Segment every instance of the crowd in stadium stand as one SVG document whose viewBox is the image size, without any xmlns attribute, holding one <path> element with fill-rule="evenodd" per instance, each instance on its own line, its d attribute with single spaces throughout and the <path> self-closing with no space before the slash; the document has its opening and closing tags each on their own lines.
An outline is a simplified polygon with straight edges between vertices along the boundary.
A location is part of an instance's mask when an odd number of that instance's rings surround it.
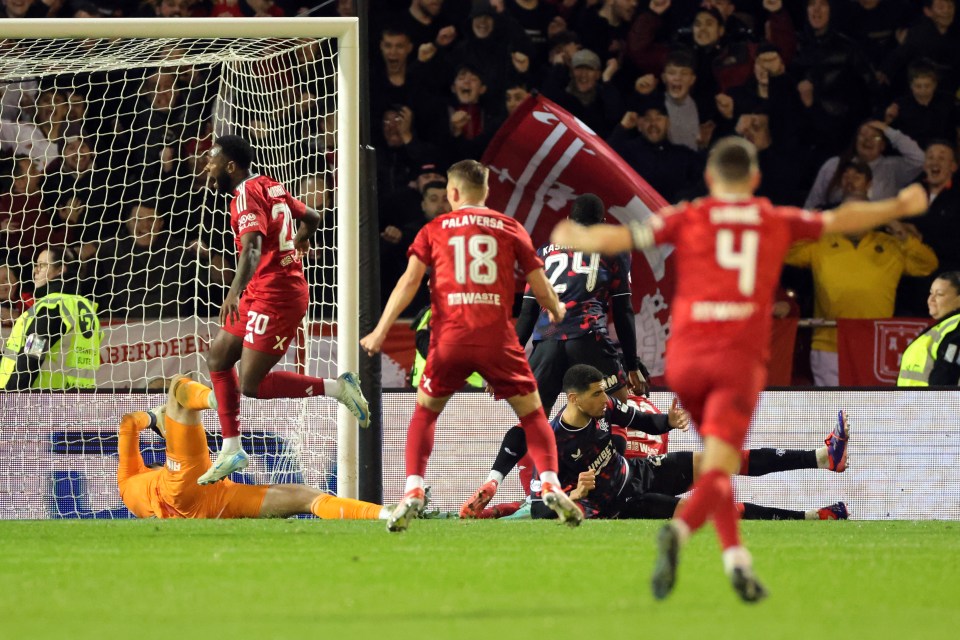
<svg viewBox="0 0 960 640">
<path fill-rule="evenodd" d="M 666 199 L 673 202 L 706 194 L 701 174 L 710 145 L 725 135 L 741 134 L 758 146 L 764 180 L 759 193 L 779 203 L 825 209 L 850 199 L 881 199 L 918 180 L 930 191 L 931 212 L 913 221 L 857 238 L 831 239 L 852 244 L 863 259 L 831 265 L 829 250 L 796 252 L 784 275 L 784 287 L 798 292 L 800 314 L 830 317 L 869 308 L 873 314 L 927 316 L 925 296 L 934 273 L 960 268 L 960 189 L 955 188 L 960 40 L 954 0 L 376 0 L 369 3 L 369 107 L 376 149 L 381 239 L 381 291 L 388 294 L 402 269 L 406 249 L 420 227 L 447 208 L 443 188 L 446 166 L 461 158 L 478 158 L 501 123 L 529 93 L 538 91 L 574 114 L 601 136 Z M 29 265 L 36 247 L 49 241 L 77 246 L 88 268 L 97 265 L 92 292 L 105 312 L 136 309 L 143 318 L 215 311 L 219 290 L 184 286 L 175 305 L 130 303 L 131 271 L 167 282 L 196 282 L 198 261 L 206 278 L 229 279 L 223 254 L 185 233 L 200 202 L 224 207 L 205 193 L 198 169 L 211 137 L 210 113 L 196 110 L 187 93 L 202 90 L 203 78 L 158 71 L 140 76 L 139 104 L 117 112 L 139 114 L 105 131 L 82 92 L 43 82 L 4 86 L 0 130 L 0 229 L 7 248 L 0 276 L 4 320 L 16 316 L 30 290 Z M 273 16 L 302 14 L 320 2 L 256 0 L 1 0 L 3 17 L 79 16 Z M 123 199 L 98 177 L 96 168 L 138 164 L 163 188 L 156 199 Z M 314 11 L 311 15 L 354 15 L 351 0 L 339 0 Z M 813 302 L 824 290 L 848 300 L 847 308 L 825 309 Z M 170 122 L 186 123 L 181 138 L 150 140 Z M 305 197 L 323 191 L 309 174 L 290 190 Z M 98 110 L 116 109 L 115 101 L 97 99 Z M 881 280 L 884 293 L 863 292 Z M 143 157 L 119 159 L 120 149 Z M 883 265 L 869 258 L 883 253 Z"/>
</svg>

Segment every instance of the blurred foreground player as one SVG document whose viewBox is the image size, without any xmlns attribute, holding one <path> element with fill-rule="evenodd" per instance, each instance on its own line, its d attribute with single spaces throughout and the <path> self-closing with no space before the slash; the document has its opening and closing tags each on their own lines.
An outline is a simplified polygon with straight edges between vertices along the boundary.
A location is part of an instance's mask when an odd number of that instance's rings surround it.
<svg viewBox="0 0 960 640">
<path fill-rule="evenodd" d="M 390 510 L 379 505 L 333 496 L 303 484 L 255 485 L 239 484 L 227 479 L 211 486 L 197 486 L 197 478 L 211 466 L 206 436 L 200 412 L 217 406 L 212 389 L 181 375 L 173 380 L 166 405 L 147 412 L 134 412 L 123 416 L 119 431 L 117 482 L 124 505 L 137 517 L 178 518 L 255 518 L 282 517 L 311 513 L 324 519 L 387 519 Z M 166 439 L 166 465 L 153 470 L 145 465 L 140 452 L 139 433 L 148 427 Z"/>
<path fill-rule="evenodd" d="M 488 169 L 477 161 L 463 160 L 448 169 L 447 197 L 454 211 L 438 216 L 421 229 L 408 251 L 408 267 L 393 290 L 376 328 L 361 340 L 361 345 L 370 356 L 379 352 L 390 327 L 415 294 L 429 266 L 431 270 L 430 281 L 432 316 L 429 354 L 417 393 L 417 405 L 409 425 L 405 450 L 406 479 L 405 494 L 388 521 L 389 531 L 403 531 L 424 505 L 424 475 L 433 446 L 436 421 L 452 394 L 476 371 L 489 383 L 498 399 L 506 398 L 518 417 L 534 461 L 542 476 L 544 501 L 564 522 L 575 526 L 582 521 L 582 513 L 559 486 L 555 441 L 540 402 L 536 384 L 511 322 L 517 263 L 540 304 L 549 311 L 552 321 L 563 320 L 564 309 L 546 277 L 528 234 L 517 221 L 484 206 L 488 191 Z"/>
<path fill-rule="evenodd" d="M 321 214 L 291 196 L 281 184 L 269 177 L 250 173 L 254 152 L 247 140 L 238 136 L 228 135 L 219 137 L 209 152 L 206 171 L 216 191 L 234 195 L 230 205 L 230 219 L 238 253 L 236 274 L 220 311 L 221 329 L 212 342 L 206 359 L 218 405 L 223 444 L 215 462 L 198 480 L 198 484 L 209 484 L 247 466 L 249 458 L 239 444 L 240 395 L 263 399 L 333 396 L 352 413 L 363 428 L 369 425 L 368 405 L 360 389 L 356 373 L 342 373 L 336 380 L 316 378 L 293 372 L 271 370 L 283 357 L 294 338 L 307 310 L 308 290 L 300 258 L 310 250 L 310 241 L 321 222 Z M 238 376 L 235 366 L 238 362 L 242 378 Z M 298 230 L 293 220 L 300 221 Z"/>
<path fill-rule="evenodd" d="M 644 222 L 626 226 L 596 225 L 584 228 L 565 220 L 554 230 L 553 241 L 591 252 L 618 253 L 628 249 L 643 250 L 662 243 L 674 244 L 677 254 L 677 289 L 672 308 L 672 338 L 668 341 L 666 380 L 691 414 L 704 440 L 703 467 L 689 500 L 681 506 L 675 518 L 661 530 L 658 539 L 659 552 L 651 584 L 655 598 L 664 599 L 674 587 L 680 546 L 709 519 L 713 519 L 723 550 L 723 566 L 739 597 L 750 603 L 764 598 L 767 592 L 754 575 L 751 556 L 741 544 L 730 476 L 740 468 L 742 448 L 759 393 L 765 386 L 774 293 L 787 249 L 797 240 L 816 239 L 823 233 L 848 233 L 869 229 L 903 216 L 918 215 L 926 209 L 927 201 L 923 188 L 916 184 L 901 191 L 896 198 L 875 202 L 849 202 L 821 215 L 793 208 L 775 207 L 766 199 L 752 196 L 760 182 L 755 146 L 742 139 L 726 137 L 712 149 L 705 174 L 711 196 L 689 204 L 668 208 Z"/>
</svg>

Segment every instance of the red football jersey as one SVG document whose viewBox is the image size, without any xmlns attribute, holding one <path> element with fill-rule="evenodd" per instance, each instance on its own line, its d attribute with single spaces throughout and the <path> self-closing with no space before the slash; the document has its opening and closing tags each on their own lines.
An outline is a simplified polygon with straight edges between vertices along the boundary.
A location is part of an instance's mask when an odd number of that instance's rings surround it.
<svg viewBox="0 0 960 640">
<path fill-rule="evenodd" d="M 662 455 L 668 452 L 669 437 L 668 433 L 658 435 L 648 434 L 642 431 L 631 429 L 625 429 L 627 442 L 624 457 L 628 459 L 635 458 L 643 458 L 651 456 Z M 641 396 L 629 395 L 627 404 L 632 404 L 639 410 L 646 413 L 657 414 L 662 413 L 649 399 Z"/>
<path fill-rule="evenodd" d="M 487 208 L 479 207 L 461 209 L 437 217 L 421 229 L 408 250 L 408 255 L 415 256 L 431 269 L 430 279 L 432 314 L 431 323 L 431 340 L 455 341 L 462 344 L 477 345 L 498 345 L 507 340 L 517 341 L 511 318 L 516 287 L 515 270 L 518 263 L 523 275 L 543 266 L 525 229 L 514 219 Z"/>
<path fill-rule="evenodd" d="M 730 200 L 708 197 L 683 206 L 669 207 L 650 219 L 654 244 L 672 243 L 676 252 L 676 290 L 671 310 L 671 345 L 674 349 L 735 348 L 767 357 L 772 323 L 772 303 L 786 253 L 794 241 L 819 238 L 823 229 L 822 217 L 817 214 L 791 207 L 775 207 L 765 198 Z"/>
<path fill-rule="evenodd" d="M 294 245 L 295 228 L 293 220 L 303 218 L 307 207 L 289 194 L 283 185 L 266 176 L 254 175 L 242 182 L 234 191 L 234 198 L 230 204 L 231 226 L 234 232 L 238 255 L 242 248 L 241 238 L 245 233 L 258 232 L 263 236 L 261 260 L 244 294 L 258 298 L 287 300 L 296 296 L 307 295 L 308 290 L 301 262 L 296 256 Z"/>
</svg>

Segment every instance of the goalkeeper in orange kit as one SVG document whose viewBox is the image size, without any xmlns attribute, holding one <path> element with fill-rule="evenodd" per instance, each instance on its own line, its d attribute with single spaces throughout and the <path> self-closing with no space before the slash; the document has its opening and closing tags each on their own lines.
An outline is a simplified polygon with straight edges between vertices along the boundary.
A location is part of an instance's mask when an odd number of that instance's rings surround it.
<svg viewBox="0 0 960 640">
<path fill-rule="evenodd" d="M 238 484 L 227 479 L 217 484 L 201 486 L 196 481 L 211 465 L 200 411 L 217 407 L 212 389 L 185 376 L 177 376 L 171 385 L 166 404 L 151 411 L 130 413 L 123 416 L 119 430 L 119 461 L 117 478 L 120 495 L 127 508 L 139 518 L 253 518 L 282 517 L 311 513 L 324 519 L 386 519 L 390 511 L 380 505 L 330 495 L 304 484 L 254 485 Z M 139 432 L 149 427 L 166 439 L 166 464 L 161 468 L 150 468 L 145 465 L 139 448 Z"/>
</svg>

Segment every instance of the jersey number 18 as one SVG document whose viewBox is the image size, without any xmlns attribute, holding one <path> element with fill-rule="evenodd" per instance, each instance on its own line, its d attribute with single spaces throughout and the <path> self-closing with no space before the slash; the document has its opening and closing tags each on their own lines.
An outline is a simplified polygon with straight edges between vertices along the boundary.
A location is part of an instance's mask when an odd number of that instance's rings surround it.
<svg viewBox="0 0 960 640">
<path fill-rule="evenodd" d="M 466 284 L 469 276 L 469 282 L 486 285 L 494 283 L 497 279 L 498 269 L 495 260 L 498 253 L 498 247 L 496 238 L 489 235 L 475 235 L 470 237 L 460 236 L 450 238 L 448 244 L 452 246 L 454 250 L 455 280 L 458 284 Z M 467 253 L 470 257 L 469 266 L 467 262 Z"/>
</svg>

